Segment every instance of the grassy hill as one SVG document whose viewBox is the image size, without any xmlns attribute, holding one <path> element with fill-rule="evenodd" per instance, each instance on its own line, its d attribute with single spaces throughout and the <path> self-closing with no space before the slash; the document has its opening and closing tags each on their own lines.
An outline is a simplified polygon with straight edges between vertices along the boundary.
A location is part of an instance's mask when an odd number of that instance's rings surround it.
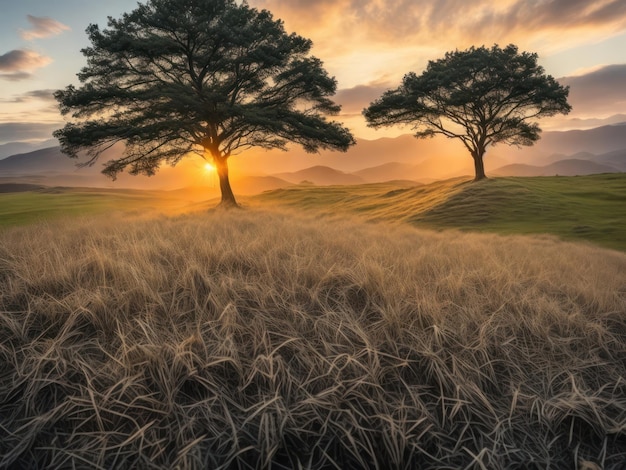
<svg viewBox="0 0 626 470">
<path fill-rule="evenodd" d="M 110 214 L 0 229 L 0 468 L 217 468 L 421 468 L 529 468 L 619 468 L 626 460 L 626 254 L 549 238 L 418 230 L 406 224 L 367 224 L 339 212 L 332 218 L 257 209 L 144 219 Z M 435 188 L 422 188 L 421 212 L 405 211 L 404 220 L 419 216 L 434 223 L 451 223 L 449 211 L 437 212 L 458 197 L 469 204 L 473 196 L 509 204 L 551 194 L 544 182 L 493 181 L 474 186 L 455 180 Z M 351 202 L 352 212 L 373 212 L 394 199 L 416 200 L 415 188 L 386 193 L 364 186 Z M 320 208 L 324 201 L 337 204 L 347 195 L 333 188 L 307 201 L 301 193 L 287 193 L 296 207 Z M 485 215 L 477 202 L 455 212 L 462 226 Z"/>
<path fill-rule="evenodd" d="M 626 173 L 573 177 L 493 178 L 476 184 L 461 178 L 421 185 L 405 182 L 397 182 L 344 186 L 326 186 L 298 185 L 263 193 L 252 197 L 239 197 L 244 205 L 251 207 L 287 207 L 295 211 L 342 217 L 349 215 L 372 221 L 403 223 L 436 230 L 448 229 L 509 234 L 550 234 L 571 240 L 588 241 L 626 252 Z M 32 191 L 0 192 L 0 227 L 53 219 L 58 217 L 116 212 L 131 212 L 145 215 L 182 213 L 205 210 L 217 204 L 217 199 L 202 203 L 207 193 L 206 188 L 166 191 L 115 190 L 80 188 L 38 188 L 34 185 Z M 15 185 L 0 185 L 7 190 L 15 191 Z"/>
<path fill-rule="evenodd" d="M 533 234 L 546 233 L 573 240 L 587 240 L 608 247 L 626 251 L 626 174 L 607 174 L 575 177 L 492 178 L 476 183 L 460 178 L 418 186 L 400 187 L 396 184 L 375 184 L 345 187 L 322 187 L 299 186 L 264 193 L 253 198 L 252 204 L 289 207 L 299 211 L 313 211 L 329 215 L 357 215 L 371 221 L 405 222 L 421 227 L 435 229 L 455 229 L 486 232 Z"/>
</svg>

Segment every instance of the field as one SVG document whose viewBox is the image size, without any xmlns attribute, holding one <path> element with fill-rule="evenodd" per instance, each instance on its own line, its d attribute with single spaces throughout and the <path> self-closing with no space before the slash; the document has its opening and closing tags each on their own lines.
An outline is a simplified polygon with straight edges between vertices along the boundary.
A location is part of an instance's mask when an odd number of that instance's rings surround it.
<svg viewBox="0 0 626 470">
<path fill-rule="evenodd" d="M 41 187 L 32 191 L 6 192 L 0 191 L 0 228 L 31 223 L 85 215 L 120 213 L 118 214 L 151 215 L 179 211 L 190 204 L 179 198 L 177 194 L 170 194 L 165 191 L 117 190 L 103 189 L 59 187 Z M 10 185 L 0 185 L 0 188 Z"/>
<path fill-rule="evenodd" d="M 606 247 L 626 251 L 626 173 L 570 177 L 512 177 L 488 179 L 475 184 L 463 178 L 438 182 L 416 187 L 389 184 L 328 187 L 301 186 L 264 193 L 255 199 L 264 204 L 270 203 L 302 211 L 312 211 L 325 214 L 354 214 L 371 221 L 402 222 L 429 229 L 454 229 L 509 234 L 535 234 L 548 233 L 570 240 L 587 240 Z"/>
<path fill-rule="evenodd" d="M 514 177 L 489 179 L 473 185 L 465 178 L 455 179 L 418 186 L 404 182 L 343 186 L 322 186 L 300 185 L 239 198 L 246 208 L 279 208 L 331 216 L 344 214 L 368 221 L 409 224 L 417 227 L 437 230 L 454 229 L 465 231 L 507 234 L 552 234 L 566 240 L 587 241 L 609 248 L 626 251 L 626 174 L 612 174 L 570 177 Z M 75 188 L 44 188 L 33 191 L 3 193 L 0 186 L 0 227 L 18 225 L 68 216 L 117 213 L 147 216 L 191 213 L 209 209 L 219 202 L 214 199 L 206 202 L 202 188 L 177 191 L 152 191 Z"/>
<path fill-rule="evenodd" d="M 550 235 L 525 236 L 426 230 L 422 227 L 446 228 L 443 207 L 456 195 L 466 203 L 474 190 L 463 181 L 450 181 L 439 186 L 406 188 L 390 185 L 356 187 L 350 201 L 344 188 L 313 188 L 299 187 L 245 199 L 246 209 L 238 211 L 175 209 L 189 214 L 137 217 L 142 206 L 157 210 L 161 204 L 143 196 L 114 214 L 88 203 L 79 216 L 22 219 L 0 230 L 0 468 L 499 468 L 622 468 L 626 455 L 626 254 L 587 243 L 571 243 Z M 544 202 L 554 234 L 571 224 L 584 224 L 595 229 L 613 223 L 618 249 L 623 219 L 614 200 L 588 189 L 612 184 L 606 176 L 602 183 L 590 181 Z M 485 216 L 481 231 L 513 226 L 505 211 L 513 199 L 520 202 L 519 220 L 534 207 L 528 202 L 538 190 L 553 196 L 562 180 L 508 179 L 487 181 L 483 186 L 499 205 Z M 465 209 L 449 216 L 464 231 L 493 204 Z M 577 196 L 579 203 L 559 219 L 556 205 Z M 623 190 L 618 179 L 605 193 L 618 198 Z M 593 206 L 616 216 L 594 215 Z M 401 197 L 414 209 L 400 210 Z M 11 195 L 28 201 L 30 192 Z M 527 231 L 542 231 L 542 222 Z M 596 241 L 611 246 L 609 237 Z"/>
</svg>

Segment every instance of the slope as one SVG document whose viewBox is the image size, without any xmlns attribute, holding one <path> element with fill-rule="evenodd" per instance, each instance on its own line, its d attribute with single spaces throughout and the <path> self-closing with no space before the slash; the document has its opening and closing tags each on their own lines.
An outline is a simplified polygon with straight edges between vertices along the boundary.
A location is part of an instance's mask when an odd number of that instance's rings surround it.
<svg viewBox="0 0 626 470">
<path fill-rule="evenodd" d="M 522 164 L 512 164 L 501 167 L 493 171 L 491 175 L 498 176 L 570 176 L 585 175 L 607 173 L 615 173 L 621 171 L 616 168 L 606 164 L 598 163 L 590 159 L 562 159 L 545 166 L 537 166 Z"/>
<path fill-rule="evenodd" d="M 276 205 L 301 210 L 314 211 L 331 216 L 357 215 L 371 221 L 398 221 L 433 229 L 454 229 L 489 232 L 529 234 L 536 233 L 553 234 L 566 239 L 591 241 L 612 248 L 626 251 L 626 175 L 619 173 L 576 177 L 495 178 L 473 184 L 466 178 L 452 179 L 415 187 L 395 184 L 375 184 L 345 187 L 318 188 L 301 186 L 268 192 L 249 199 L 252 205 Z"/>
</svg>

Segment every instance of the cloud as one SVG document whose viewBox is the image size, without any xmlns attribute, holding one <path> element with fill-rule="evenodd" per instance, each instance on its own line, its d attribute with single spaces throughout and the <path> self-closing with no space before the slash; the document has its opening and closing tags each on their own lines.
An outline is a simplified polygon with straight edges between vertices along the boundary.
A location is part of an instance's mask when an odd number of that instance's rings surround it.
<svg viewBox="0 0 626 470">
<path fill-rule="evenodd" d="M 0 79 L 11 81 L 20 81 L 30 78 L 31 74 L 26 72 L 26 70 L 32 70 L 43 67 L 52 62 L 50 58 L 33 51 L 19 49 L 21 50 L 13 50 L 0 56 Z"/>
<path fill-rule="evenodd" d="M 64 31 L 70 30 L 69 27 L 49 17 L 36 17 L 31 15 L 27 15 L 28 21 L 32 24 L 32 28 L 28 30 L 22 30 L 21 33 L 22 38 L 29 41 L 35 39 L 53 36 L 60 34 Z"/>
<path fill-rule="evenodd" d="M 0 143 L 23 141 L 43 140 L 52 138 L 52 132 L 58 128 L 62 127 L 63 123 L 45 123 L 13 122 L 6 123 L 0 123 Z"/>
<path fill-rule="evenodd" d="M 572 40 L 591 37 L 601 40 L 611 36 L 626 26 L 626 2 L 622 0 L 603 0 L 592 2 L 585 0 L 502 0 L 498 2 L 487 0 L 320 0 L 313 2 L 306 0 L 251 0 L 252 5 L 271 10 L 277 17 L 285 20 L 287 28 L 311 38 L 321 50 L 345 50 L 355 47 L 401 47 L 405 46 L 441 51 L 465 48 L 471 45 L 486 45 L 516 43 L 523 49 L 539 44 L 547 48 L 548 41 L 540 41 L 550 34 L 549 47 L 569 47 Z"/>
<path fill-rule="evenodd" d="M 363 109 L 369 105 L 374 100 L 380 97 L 383 92 L 393 87 L 392 85 L 387 85 L 383 83 L 373 83 L 375 84 L 364 85 L 360 85 L 350 88 L 339 90 L 334 97 L 334 101 L 335 101 L 342 106 L 342 115 L 360 115 Z"/>
<path fill-rule="evenodd" d="M 561 84 L 570 86 L 569 102 L 573 107 L 573 114 L 585 117 L 593 117 L 608 116 L 614 113 L 616 109 L 626 110 L 626 64 L 607 65 L 583 75 L 562 78 L 558 80 Z"/>
<path fill-rule="evenodd" d="M 26 80 L 32 77 L 32 74 L 24 72 L 17 72 L 13 73 L 5 74 L 0 73 L 0 79 L 16 82 L 14 81 L 21 81 Z"/>
<path fill-rule="evenodd" d="M 29 50 L 19 49 L 21 50 L 13 50 L 3 55 L 0 55 L 0 71 L 5 72 L 19 72 L 25 70 L 30 70 L 43 67 L 47 65 L 51 62 L 51 59 L 36 52 Z"/>
<path fill-rule="evenodd" d="M 53 95 L 55 91 L 54 89 L 43 89 L 39 90 L 34 90 L 24 93 L 17 95 L 10 99 L 0 100 L 1 101 L 7 103 L 22 103 L 29 102 L 35 100 L 43 101 L 48 102 L 56 102 L 56 101 Z"/>
</svg>

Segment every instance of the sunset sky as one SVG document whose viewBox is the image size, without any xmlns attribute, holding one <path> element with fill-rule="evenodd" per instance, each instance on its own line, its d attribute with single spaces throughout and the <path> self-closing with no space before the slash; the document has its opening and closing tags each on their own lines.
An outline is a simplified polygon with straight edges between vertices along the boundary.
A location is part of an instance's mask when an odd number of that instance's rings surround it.
<svg viewBox="0 0 626 470">
<path fill-rule="evenodd" d="M 521 50 L 537 52 L 547 72 L 571 87 L 570 98 L 574 111 L 566 117 L 544 123 L 544 129 L 587 128 L 626 120 L 626 2 L 622 0 L 505 0 L 498 2 L 483 0 L 249 0 L 251 6 L 270 9 L 275 17 L 283 19 L 287 30 L 296 32 L 315 41 L 313 53 L 322 60 L 330 73 L 337 78 L 339 91 L 335 99 L 343 105 L 341 119 L 357 137 L 371 139 L 410 131 L 406 129 L 378 131 L 367 129 L 359 112 L 386 89 L 397 86 L 404 74 L 409 71 L 422 72 L 429 59 L 438 59 L 447 51 L 466 48 L 472 45 L 517 44 Z M 0 26 L 0 143 L 49 139 L 51 131 L 63 124 L 52 96 L 52 91 L 77 82 L 76 74 L 85 63 L 79 49 L 88 46 L 85 29 L 91 22 L 105 27 L 107 16 L 117 17 L 135 8 L 136 0 L 1 0 Z"/>
</svg>

